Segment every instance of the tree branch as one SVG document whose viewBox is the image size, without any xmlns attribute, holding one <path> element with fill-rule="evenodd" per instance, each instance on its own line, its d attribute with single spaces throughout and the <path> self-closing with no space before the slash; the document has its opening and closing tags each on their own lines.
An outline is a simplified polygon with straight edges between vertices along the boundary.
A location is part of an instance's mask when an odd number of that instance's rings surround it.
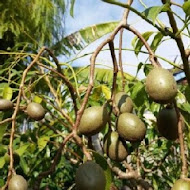
<svg viewBox="0 0 190 190">
<path fill-rule="evenodd" d="M 141 34 L 136 29 L 131 26 L 127 24 L 125 25 L 123 25 L 123 27 L 132 32 L 142 41 L 148 52 L 149 53 L 149 57 L 150 61 L 154 66 L 155 67 L 159 67 L 161 66 L 160 63 L 159 63 L 157 58 L 147 42 Z"/>
<path fill-rule="evenodd" d="M 175 109 L 177 114 L 178 120 L 178 133 L 180 145 L 181 161 L 182 161 L 181 176 L 179 177 L 184 178 L 186 178 L 188 174 L 187 157 L 186 159 L 185 151 L 184 140 L 183 133 L 183 129 L 182 125 L 183 119 L 181 115 L 177 106 L 177 104 L 178 103 L 174 102 Z"/>
<path fill-rule="evenodd" d="M 14 112 L 12 116 L 12 125 L 10 139 L 9 147 L 10 161 L 8 176 L 7 181 L 2 190 L 6 189 L 14 171 L 14 166 L 13 149 L 13 143 L 15 131 L 16 123 L 16 118 L 19 108 L 19 106 L 21 98 L 24 85 L 25 80 L 28 72 L 32 67 L 38 60 L 43 52 L 45 51 L 45 47 L 42 47 L 38 54 L 37 54 L 35 58 L 27 67 L 24 71 L 22 77 L 19 89 L 19 92 L 17 98 L 16 106 Z"/>
<path fill-rule="evenodd" d="M 186 53 L 182 39 L 180 33 L 177 37 L 176 35 L 178 34 L 178 29 L 176 21 L 172 12 L 171 7 L 169 11 L 167 11 L 167 12 L 171 27 L 172 27 L 174 36 L 169 35 L 176 41 L 176 42 L 181 55 L 182 61 L 183 61 L 184 71 L 185 72 L 189 87 L 190 85 L 190 69 L 188 59 L 188 57 Z M 163 5 L 164 4 L 167 3 L 167 0 L 162 0 Z"/>
</svg>

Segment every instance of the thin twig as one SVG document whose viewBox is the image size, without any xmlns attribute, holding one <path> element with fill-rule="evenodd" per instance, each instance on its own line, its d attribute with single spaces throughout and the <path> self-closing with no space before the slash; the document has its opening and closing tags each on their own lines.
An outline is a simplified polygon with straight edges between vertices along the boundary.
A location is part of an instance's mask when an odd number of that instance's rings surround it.
<svg viewBox="0 0 190 190">
<path fill-rule="evenodd" d="M 22 92 L 24 85 L 25 79 L 27 75 L 28 72 L 31 68 L 36 62 L 44 51 L 45 49 L 45 47 L 42 47 L 38 54 L 37 54 L 35 58 L 28 66 L 24 71 L 22 77 L 21 84 L 20 82 L 19 92 L 17 98 L 16 106 L 14 112 L 12 116 L 12 124 L 10 140 L 9 146 L 10 162 L 8 175 L 6 184 L 4 186 L 2 189 L 3 190 L 7 187 L 12 175 L 14 172 L 14 167 L 13 148 L 13 141 L 15 132 L 16 124 L 16 117 L 19 109 L 20 99 L 21 101 Z"/>
<path fill-rule="evenodd" d="M 173 32 L 174 36 L 169 35 L 176 41 L 176 42 L 181 55 L 182 60 L 183 62 L 184 70 L 188 83 L 189 87 L 190 85 L 190 69 L 188 59 L 188 57 L 186 53 L 182 39 L 180 34 L 178 34 L 178 30 L 177 24 L 173 14 L 171 10 L 171 7 L 169 11 L 167 11 L 167 12 L 170 24 L 173 30 Z M 164 4 L 167 3 L 167 0 L 162 0 L 163 5 Z M 176 36 L 177 33 L 178 35 Z"/>
<path fill-rule="evenodd" d="M 58 60 L 55 56 L 51 50 L 46 47 L 45 46 L 45 50 L 48 51 L 49 55 L 52 57 L 57 67 L 58 74 L 59 72 L 62 76 L 62 78 L 67 86 L 71 95 L 71 97 L 72 99 L 75 112 L 75 116 L 77 113 L 78 109 L 76 100 L 76 96 L 74 88 L 70 81 L 67 79 L 62 71 L 61 67 Z"/>
<path fill-rule="evenodd" d="M 54 156 L 53 162 L 49 170 L 44 172 L 40 173 L 36 181 L 34 186 L 34 190 L 39 190 L 39 187 L 42 179 L 46 176 L 54 172 L 56 168 L 57 163 L 58 163 L 60 157 L 63 149 L 67 142 L 73 137 L 74 133 L 73 132 L 71 133 L 67 136 L 65 138 L 58 150 L 55 157 Z"/>
<path fill-rule="evenodd" d="M 44 78 L 47 84 L 50 89 L 51 92 L 55 98 L 55 102 L 56 102 L 59 109 L 58 109 L 61 113 L 67 120 L 70 124 L 72 126 L 73 126 L 73 122 L 66 112 L 60 107 L 60 102 L 58 98 L 57 94 L 55 90 L 51 84 L 51 83 L 47 75 Z M 60 76 L 65 79 L 66 77 L 60 73 L 59 73 L 55 70 L 47 66 L 42 64 L 39 62 L 36 63 L 40 66 L 42 74 L 44 74 L 44 72 L 43 68 L 45 68 L 52 71 L 53 72 L 54 72 Z"/>
<path fill-rule="evenodd" d="M 160 67 L 160 63 L 159 63 L 157 58 L 147 42 L 141 34 L 141 33 L 136 30 L 136 29 L 129 25 L 124 25 L 125 28 L 130 31 L 134 33 L 142 42 L 146 48 L 149 54 L 149 58 L 151 63 L 156 67 Z"/>
<path fill-rule="evenodd" d="M 122 81 L 122 91 L 124 91 L 125 87 L 125 80 L 123 68 L 122 59 L 122 51 L 123 37 L 123 33 L 124 29 L 123 28 L 120 30 L 119 45 L 119 65 L 121 73 Z M 128 16 L 130 11 L 131 10 L 127 9 L 124 11 L 123 18 L 122 17 L 123 21 L 125 18 L 126 22 L 127 23 Z M 133 3 L 133 0 L 128 0 L 127 4 L 130 5 Z"/>
<path fill-rule="evenodd" d="M 12 121 L 12 118 L 8 118 L 0 122 L 0 125 L 2 125 L 8 122 Z"/>
<path fill-rule="evenodd" d="M 183 133 L 183 129 L 182 125 L 183 119 L 181 115 L 177 106 L 176 102 L 174 102 L 175 109 L 177 114 L 178 120 L 178 133 L 180 145 L 181 161 L 182 161 L 181 176 L 179 177 L 184 178 L 186 178 L 188 174 L 187 157 L 186 159 L 185 150 L 184 140 Z"/>
<path fill-rule="evenodd" d="M 114 50 L 114 45 L 113 41 L 110 41 L 109 44 L 109 46 L 111 54 L 113 65 L 113 80 L 112 85 L 111 96 L 112 102 L 114 98 L 114 94 L 116 87 L 117 84 L 116 84 L 118 69 L 117 62 Z"/>
<path fill-rule="evenodd" d="M 102 1 L 112 4 L 120 6 L 124 8 L 126 8 L 133 12 L 139 16 L 144 20 L 150 24 L 154 27 L 156 27 L 162 34 L 167 35 L 174 36 L 174 34 L 173 33 L 169 31 L 166 33 L 166 31 L 164 30 L 165 29 L 160 27 L 156 24 L 152 22 L 154 21 L 149 20 L 146 16 L 146 15 L 140 12 L 134 8 L 127 4 L 122 3 L 115 0 L 102 0 Z"/>
<path fill-rule="evenodd" d="M 130 169 L 130 171 L 126 172 L 124 172 L 117 167 L 116 166 L 112 166 L 111 162 L 108 160 L 107 162 L 112 171 L 116 174 L 117 174 L 118 178 L 123 179 L 127 179 L 131 180 L 133 179 L 146 190 L 153 190 L 152 186 L 147 182 L 139 176 L 137 171 Z"/>
<path fill-rule="evenodd" d="M 122 48 L 123 34 L 124 29 L 122 28 L 120 31 L 119 47 L 119 64 L 122 80 L 122 91 L 124 91 L 125 87 L 125 80 L 123 68 L 122 59 Z"/>
<path fill-rule="evenodd" d="M 114 30 L 110 36 L 99 45 L 92 55 L 90 61 L 91 61 L 90 70 L 90 77 L 89 82 L 85 96 L 83 101 L 81 107 L 77 113 L 77 118 L 75 124 L 75 129 L 76 131 L 80 123 L 81 118 L 85 108 L 88 101 L 88 99 L 94 84 L 94 76 L 95 64 L 96 58 L 99 53 L 106 44 L 113 40 L 115 36 L 121 28 L 122 26 L 122 24 L 119 24 Z"/>
<path fill-rule="evenodd" d="M 177 6 L 181 8 L 183 7 L 179 4 L 173 1 L 170 1 L 170 4 L 173 5 Z"/>
</svg>

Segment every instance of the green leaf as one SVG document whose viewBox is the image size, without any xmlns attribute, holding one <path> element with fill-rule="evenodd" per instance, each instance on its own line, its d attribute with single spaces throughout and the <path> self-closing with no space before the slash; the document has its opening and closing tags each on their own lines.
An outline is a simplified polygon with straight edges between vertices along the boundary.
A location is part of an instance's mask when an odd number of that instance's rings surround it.
<svg viewBox="0 0 190 190">
<path fill-rule="evenodd" d="M 113 70 L 109 69 L 97 68 L 95 70 L 95 76 L 96 80 L 100 82 L 112 84 L 113 76 Z M 86 81 L 88 80 L 90 68 L 88 67 L 83 67 L 81 68 L 75 68 L 75 69 L 76 74 L 77 72 L 77 76 L 78 80 Z M 134 77 L 131 75 L 127 73 L 124 73 L 125 80 L 130 81 L 134 80 Z M 121 82 L 121 72 L 118 72 L 117 78 L 117 82 Z M 76 71 L 76 70 L 80 70 L 78 71 Z"/>
<path fill-rule="evenodd" d="M 13 88 L 11 88 L 7 86 L 7 87 L 4 88 L 3 93 L 3 98 L 6 99 L 11 100 L 12 98 L 12 93 L 13 95 L 12 89 Z"/>
<path fill-rule="evenodd" d="M 186 98 L 189 103 L 190 103 L 190 87 L 188 85 L 185 89 L 185 92 L 184 93 Z"/>
<path fill-rule="evenodd" d="M 143 83 L 139 81 L 139 82 L 136 83 L 132 90 L 131 97 L 136 106 L 139 108 L 145 104 L 145 101 L 149 100 L 148 99 L 147 94 L 145 90 L 145 87 Z"/>
<path fill-rule="evenodd" d="M 8 83 L 0 83 L 0 97 L 3 97 L 4 89 L 5 87 L 9 87 Z"/>
<path fill-rule="evenodd" d="M 144 65 L 141 61 L 138 65 L 136 73 L 136 77 L 139 71 L 142 67 Z"/>
<path fill-rule="evenodd" d="M 0 157 L 0 168 L 4 168 L 3 167 L 5 163 L 5 161 L 4 157 Z"/>
<path fill-rule="evenodd" d="M 164 6 L 155 6 L 147 8 L 144 12 L 141 13 L 144 14 L 149 20 L 153 21 L 154 25 L 156 20 L 156 19 L 159 13 L 162 12 L 163 9 L 166 9 L 166 5 L 162 5 Z"/>
<path fill-rule="evenodd" d="M 96 163 L 100 165 L 104 171 L 106 179 L 106 186 L 105 190 L 110 190 L 111 185 L 112 181 L 111 169 L 109 167 L 106 160 L 103 156 L 98 153 L 94 151 L 92 152 L 95 159 Z"/>
<path fill-rule="evenodd" d="M 132 41 L 131 44 L 134 49 L 135 49 L 136 41 L 137 43 L 138 38 L 139 37 L 135 36 Z"/>
<path fill-rule="evenodd" d="M 98 100 L 100 98 L 102 91 L 102 90 L 101 86 L 97 86 L 99 87 L 94 88 L 93 92 L 91 96 L 92 99 L 94 100 Z"/>
<path fill-rule="evenodd" d="M 25 159 L 26 158 L 20 157 L 20 165 L 22 169 L 25 174 L 29 174 L 28 173 L 30 170 L 30 168 L 29 168 Z"/>
<path fill-rule="evenodd" d="M 71 5 L 70 10 L 70 14 L 73 18 L 74 16 L 74 8 L 75 0 L 71 0 L 70 3 L 70 7 Z"/>
<path fill-rule="evenodd" d="M 160 32 L 158 32 L 154 37 L 154 38 L 151 45 L 151 49 L 154 51 L 156 51 L 156 50 L 158 47 L 163 37 L 164 37 L 162 33 Z"/>
<path fill-rule="evenodd" d="M 25 144 L 23 145 L 18 149 L 14 151 L 20 156 L 22 156 L 25 152 L 27 149 L 29 145 L 30 144 Z"/>
<path fill-rule="evenodd" d="M 106 87 L 108 86 L 102 85 L 101 84 L 102 91 L 106 99 L 109 100 L 111 97 L 111 92 L 110 88 Z"/>
<path fill-rule="evenodd" d="M 43 136 L 39 138 L 37 144 L 38 142 L 38 147 L 40 151 L 44 149 L 48 142 L 50 138 L 49 136 Z"/>
<path fill-rule="evenodd" d="M 182 5 L 183 11 L 187 14 L 185 15 L 190 16 L 190 0 L 189 0 L 185 2 L 184 1 L 183 7 Z"/>
<path fill-rule="evenodd" d="M 120 22 L 106 22 L 108 23 L 95 24 L 97 25 L 90 26 L 80 30 L 67 36 L 61 40 L 50 49 L 52 49 L 58 52 L 55 54 L 58 54 L 63 53 L 63 52 L 59 52 L 60 46 L 60 44 L 64 46 L 64 51 L 65 54 L 67 51 L 67 54 L 74 53 L 76 53 L 76 51 L 83 50 L 86 46 L 100 38 L 105 35 L 113 31 L 118 24 Z"/>
<path fill-rule="evenodd" d="M 135 50 L 135 54 L 138 55 L 139 53 L 139 52 L 144 45 L 142 41 L 138 38 L 136 42 L 134 50 Z M 150 36 L 155 32 L 152 31 L 148 31 L 142 34 L 142 35 L 146 41 L 148 40 Z"/>
<path fill-rule="evenodd" d="M 180 105 L 181 109 L 189 113 L 190 115 L 190 104 L 188 103 L 184 103 Z"/>
<path fill-rule="evenodd" d="M 7 124 L 4 124 L 0 125 L 0 143 L 2 141 L 3 135 L 4 135 L 7 128 Z"/>
<path fill-rule="evenodd" d="M 33 101 L 33 102 L 41 104 L 40 103 L 42 102 L 42 98 L 41 98 L 38 96 L 34 96 Z"/>
<path fill-rule="evenodd" d="M 145 64 L 144 66 L 144 70 L 145 76 L 147 76 L 149 72 L 153 69 L 153 65 L 151 64 Z"/>
</svg>

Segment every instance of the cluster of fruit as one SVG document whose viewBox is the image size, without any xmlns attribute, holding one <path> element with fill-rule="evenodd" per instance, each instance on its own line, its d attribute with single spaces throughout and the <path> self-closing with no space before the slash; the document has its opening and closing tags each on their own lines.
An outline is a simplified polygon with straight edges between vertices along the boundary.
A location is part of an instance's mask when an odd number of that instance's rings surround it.
<svg viewBox="0 0 190 190">
<path fill-rule="evenodd" d="M 27 113 L 29 117 L 37 121 L 41 120 L 43 119 L 45 115 L 45 111 L 43 107 L 38 103 L 32 102 L 30 103 L 29 103 L 26 110 L 27 110 Z M 14 105 L 13 104 L 10 100 L 4 99 L 0 99 L 0 111 L 7 111 L 12 110 Z"/>
<path fill-rule="evenodd" d="M 26 109 L 28 116 L 33 119 L 37 121 L 38 121 L 44 118 L 45 114 L 45 111 L 43 107 L 38 103 L 33 102 L 29 103 Z M 20 175 L 14 175 L 11 179 L 8 186 L 8 190 L 28 190 L 28 188 L 27 181 Z M 0 99 L 0 111 L 8 111 L 12 110 L 14 106 L 12 102 L 10 100 L 4 99 Z M 15 156 L 14 157 L 15 159 Z M 8 159 L 9 161 L 9 158 Z"/>
<path fill-rule="evenodd" d="M 112 160 L 120 162 L 126 159 L 128 153 L 126 147 L 126 141 L 133 142 L 139 142 L 144 139 L 146 132 L 146 128 L 144 123 L 138 116 L 133 113 L 133 103 L 130 97 L 124 92 L 120 92 L 115 95 L 113 106 L 115 104 L 117 111 L 113 112 L 116 116 L 115 130 L 108 132 L 104 139 L 104 152 Z M 170 140 L 174 140 L 178 138 L 178 116 L 175 109 L 171 106 L 177 94 L 177 85 L 172 74 L 168 70 L 161 68 L 154 68 L 147 76 L 145 85 L 147 93 L 151 99 L 160 104 L 169 104 L 169 106 L 165 106 L 158 114 L 157 121 L 157 128 L 161 135 Z M 90 136 L 97 134 L 103 129 L 110 120 L 110 115 L 109 104 L 107 103 L 102 106 L 95 106 L 85 109 L 80 122 L 78 129 L 79 134 Z M 104 190 L 105 189 L 106 181 L 104 173 L 101 167 L 93 161 L 88 161 L 79 167 L 76 174 L 76 189 L 79 190 L 97 190 L 95 189 Z M 32 102 L 28 104 L 26 110 L 29 117 L 37 121 L 43 119 L 45 115 L 45 110 L 40 104 Z M 22 186 L 22 190 L 27 190 L 27 182 L 21 175 L 16 175 L 10 180 L 8 190 L 18 190 Z M 10 100 L 0 99 L 0 111 L 5 111 L 13 109 L 14 105 Z M 178 180 L 174 185 L 173 190 L 177 190 L 179 188 L 175 188 L 181 180 Z M 182 184 L 189 185 L 189 182 L 182 179 Z"/>
<path fill-rule="evenodd" d="M 104 143 L 104 151 L 111 160 L 118 161 L 122 161 L 126 159 L 128 153 L 127 153 L 125 141 L 133 142 L 137 142 L 142 140 L 145 136 L 146 128 L 143 122 L 139 117 L 132 113 L 133 109 L 133 103 L 131 99 L 125 92 L 120 92 L 115 95 L 114 103 L 119 111 L 119 115 L 116 120 L 116 124 L 115 131 L 111 131 L 105 136 Z M 175 80 L 172 74 L 168 70 L 158 67 L 151 70 L 146 79 L 145 88 L 147 93 L 152 100 L 158 103 L 167 105 L 159 111 L 157 118 L 157 128 L 160 134 L 164 137 L 169 140 L 176 140 L 178 137 L 178 121 L 179 119 L 176 111 L 172 104 L 177 94 L 177 85 Z M 79 133 L 89 136 L 94 135 L 102 130 L 102 129 L 106 124 L 109 120 L 109 112 L 105 105 L 101 107 L 96 106 L 88 108 L 84 111 L 79 127 Z M 76 174 L 76 184 L 77 190 L 92 189 L 97 189 L 105 190 L 105 181 L 104 183 L 105 176 L 101 177 L 103 181 L 100 181 L 100 178 L 94 176 L 102 176 L 102 172 L 100 167 L 97 171 L 89 172 L 92 168 L 98 168 L 97 164 L 96 164 L 91 161 L 85 163 L 80 166 Z M 173 190 L 179 190 L 179 186 L 186 186 L 189 188 L 190 185 L 188 181 L 183 179 L 179 179 L 181 180 L 177 180 L 173 187 Z M 79 181 L 80 176 L 83 176 L 83 182 Z"/>
</svg>

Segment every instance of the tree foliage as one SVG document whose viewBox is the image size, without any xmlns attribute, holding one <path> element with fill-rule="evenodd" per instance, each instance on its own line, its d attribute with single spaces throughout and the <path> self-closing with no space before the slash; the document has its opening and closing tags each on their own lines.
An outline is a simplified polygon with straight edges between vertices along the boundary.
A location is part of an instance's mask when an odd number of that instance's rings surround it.
<svg viewBox="0 0 190 190">
<path fill-rule="evenodd" d="M 31 189 L 75 189 L 75 173 L 79 165 L 87 160 L 89 155 L 103 168 L 106 178 L 106 190 L 114 187 L 119 188 L 126 185 L 132 189 L 137 189 L 138 185 L 147 184 L 153 189 L 171 189 L 175 181 L 180 178 L 183 161 L 180 154 L 182 152 L 179 140 L 171 141 L 161 136 L 156 127 L 156 118 L 160 109 L 166 106 L 153 102 L 146 93 L 145 84 L 145 79 L 139 80 L 127 73 L 123 73 L 121 67 L 115 80 L 115 69 L 95 68 L 93 80 L 93 86 L 85 106 L 83 103 L 89 88 L 89 78 L 92 74 L 92 67 L 88 65 L 84 67 L 74 67 L 70 64 L 73 60 L 64 63 L 58 62 L 55 56 L 61 54 L 74 55 L 78 51 L 82 50 L 91 43 L 114 30 L 120 22 L 108 22 L 99 24 L 82 29 L 68 36 L 64 36 L 64 23 L 62 19 L 67 9 L 66 2 L 60 0 L 28 1 L 8 0 L 0 2 L 0 16 L 2 23 L 0 27 L 0 61 L 0 98 L 11 100 L 14 104 L 14 109 L 10 111 L 0 111 L 0 187 L 5 187 L 10 169 L 10 164 L 14 158 L 12 170 L 26 179 Z M 134 112 L 146 125 L 147 130 L 145 137 L 141 142 L 135 143 L 125 142 L 128 153 L 126 161 L 121 163 L 110 160 L 102 151 L 103 139 L 111 129 L 115 131 L 118 115 L 112 112 L 110 122 L 96 135 L 91 138 L 74 134 L 73 130 L 77 124 L 80 107 L 102 106 L 106 102 L 112 101 L 113 93 L 124 90 L 134 103 Z M 181 53 L 183 69 L 172 61 L 158 55 L 154 55 L 166 38 L 174 40 L 179 44 L 180 37 L 184 35 L 189 37 L 189 10 L 190 6 L 189 1 L 177 6 L 185 13 L 184 18 L 171 11 L 173 4 L 163 1 L 163 5 L 145 8 L 143 12 L 134 9 L 132 5 L 127 5 L 114 0 L 107 0 L 109 3 L 128 8 L 157 29 L 157 32 L 150 31 L 137 35 L 131 42 L 135 56 L 143 54 L 150 56 L 150 61 L 138 64 L 137 72 L 142 69 L 146 77 L 153 67 L 150 63 L 153 55 L 153 61 L 162 60 L 184 71 L 188 81 L 188 67 L 185 61 L 189 56 L 189 49 L 185 50 L 178 46 Z M 185 152 L 188 164 L 190 161 L 188 155 L 190 140 L 189 132 L 190 128 L 190 102 L 189 95 L 190 91 L 189 84 L 183 85 L 179 83 L 176 99 L 178 109 L 183 116 L 185 125 L 184 131 Z M 47 113 L 42 121 L 35 121 L 28 116 L 26 109 L 29 102 L 35 102 L 41 104 Z M 184 26 L 180 29 L 173 28 L 168 30 L 163 21 L 158 20 L 158 14 L 168 11 L 169 19 L 172 14 L 182 19 Z M 123 178 L 116 171 L 126 175 L 137 170 L 138 174 Z M 70 1 L 70 13 L 73 17 L 73 8 L 75 1 Z M 45 45 L 53 49 L 44 48 L 41 54 L 39 53 L 41 45 Z M 143 49 L 149 41 L 151 52 Z M 92 53 L 74 57 L 75 61 Z M 135 33 L 133 29 L 125 27 Z M 12 118 L 16 112 L 16 118 Z M 13 155 L 9 152 L 13 149 Z"/>
</svg>

